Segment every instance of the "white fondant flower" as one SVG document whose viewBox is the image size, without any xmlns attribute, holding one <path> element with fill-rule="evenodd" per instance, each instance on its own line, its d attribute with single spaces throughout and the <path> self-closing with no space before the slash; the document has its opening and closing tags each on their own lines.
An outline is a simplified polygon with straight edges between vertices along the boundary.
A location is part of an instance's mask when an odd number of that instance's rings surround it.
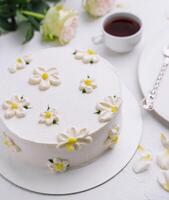
<svg viewBox="0 0 169 200">
<path fill-rule="evenodd" d="M 121 101 L 122 102 L 120 97 L 115 96 L 111 97 L 113 96 L 109 96 L 105 98 L 101 101 L 96 104 L 96 114 L 100 115 L 99 116 L 98 118 L 99 122 L 106 122 L 111 120 L 113 116 L 117 114 L 121 105 Z"/>
<path fill-rule="evenodd" d="M 95 17 L 99 17 L 104 15 L 112 9 L 114 2 L 114 0 L 85 0 L 84 3 L 84 7 L 87 12 L 91 15 Z"/>
<path fill-rule="evenodd" d="M 69 166 L 69 162 L 67 160 L 58 158 L 52 158 L 54 159 L 49 159 L 47 164 L 50 170 L 54 172 L 59 173 L 66 171 Z"/>
<path fill-rule="evenodd" d="M 160 168 L 165 170 L 169 170 L 169 139 L 163 134 L 161 134 L 161 142 L 163 146 L 163 147 L 166 149 L 157 155 L 157 160 L 156 158 L 157 163 Z"/>
<path fill-rule="evenodd" d="M 19 70 L 24 69 L 26 66 L 27 65 L 31 62 L 32 58 L 33 57 L 29 54 L 30 55 L 26 55 L 22 57 L 17 58 L 15 62 L 14 66 L 8 68 L 8 69 L 10 73 L 14 73 Z"/>
<path fill-rule="evenodd" d="M 54 41 L 52 40 L 57 40 L 63 45 L 68 43 L 72 40 L 75 35 L 78 24 L 78 18 L 77 13 L 75 10 L 67 8 L 61 5 L 55 5 L 57 6 L 52 6 L 47 12 L 43 21 L 42 20 L 41 31 L 42 35 L 45 40 L 49 40 Z"/>
<path fill-rule="evenodd" d="M 165 190 L 168 192 L 169 192 L 169 171 L 162 171 L 161 175 L 159 176 L 157 180 L 158 180 L 159 185 Z"/>
<path fill-rule="evenodd" d="M 139 144 L 138 148 L 138 152 L 140 155 L 139 154 L 139 159 L 134 163 L 133 167 L 133 171 L 136 173 L 140 173 L 145 171 L 148 170 L 152 162 L 153 158 L 151 152 L 150 152 L 146 150 L 141 146 Z"/>
<path fill-rule="evenodd" d="M 57 111 L 56 110 L 56 109 L 48 107 L 48 109 L 44 112 L 40 114 L 40 118 L 39 123 L 43 123 L 49 126 L 49 125 L 56 124 L 59 122 L 59 115 Z"/>
<path fill-rule="evenodd" d="M 2 107 L 5 112 L 4 116 L 6 117 L 4 118 L 11 118 L 15 116 L 18 118 L 22 118 L 25 117 L 26 113 L 26 110 L 30 108 L 30 103 L 22 96 L 23 97 L 14 96 L 9 100 L 4 101 L 3 105 L 2 106 Z"/>
<path fill-rule="evenodd" d="M 66 134 L 64 134 L 62 133 L 57 136 L 57 148 L 65 148 L 68 152 L 72 152 L 79 149 L 82 146 L 86 144 L 88 144 L 92 142 L 92 138 L 89 134 L 89 131 L 86 129 L 76 130 L 75 128 L 71 128 L 69 129 L 68 129 Z"/>
<path fill-rule="evenodd" d="M 9 148 L 14 152 L 19 152 L 22 150 L 18 147 L 20 146 L 17 146 L 13 140 L 4 133 L 3 132 L 4 137 L 3 140 L 3 144 L 7 146 Z"/>
<path fill-rule="evenodd" d="M 114 127 L 109 131 L 108 136 L 105 141 L 104 144 L 110 148 L 112 148 L 118 143 L 119 137 L 119 126 L 115 125 L 117 126 Z"/>
<path fill-rule="evenodd" d="M 92 93 L 94 89 L 98 88 L 97 87 L 97 84 L 96 84 L 94 79 L 90 78 L 90 76 L 86 76 L 88 77 L 84 79 L 82 80 L 81 80 L 79 89 L 81 89 L 79 90 L 83 92 L 81 93 Z"/>
<path fill-rule="evenodd" d="M 24 55 L 23 58 L 26 63 L 26 64 L 30 64 L 30 63 L 32 60 L 32 54 L 26 54 L 28 55 Z"/>
<path fill-rule="evenodd" d="M 41 90 L 45 90 L 49 89 L 51 85 L 53 86 L 57 86 L 61 83 L 59 77 L 59 75 L 56 68 L 52 68 L 48 69 L 48 70 L 43 67 L 39 67 L 35 69 L 33 73 L 33 77 L 29 79 L 29 83 L 33 85 L 39 85 L 39 89 Z"/>
<path fill-rule="evenodd" d="M 89 49 L 85 52 L 77 50 L 73 53 L 75 57 L 75 59 L 81 60 L 84 61 L 82 62 L 86 64 L 91 63 L 91 64 L 96 63 L 99 61 L 99 56 L 91 49 Z"/>
</svg>

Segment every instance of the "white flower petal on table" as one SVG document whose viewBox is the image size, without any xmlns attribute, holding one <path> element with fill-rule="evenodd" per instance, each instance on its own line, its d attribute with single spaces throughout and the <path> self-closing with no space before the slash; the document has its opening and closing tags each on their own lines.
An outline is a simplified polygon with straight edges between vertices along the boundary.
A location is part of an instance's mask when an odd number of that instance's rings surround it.
<svg viewBox="0 0 169 200">
<path fill-rule="evenodd" d="M 169 171 L 162 171 L 160 175 L 159 175 L 157 180 L 159 184 L 165 191 L 169 192 Z"/>
<path fill-rule="evenodd" d="M 111 120 L 113 115 L 112 112 L 104 110 L 104 111 L 101 112 L 98 117 L 99 122 L 107 122 Z"/>
<path fill-rule="evenodd" d="M 133 167 L 133 171 L 136 173 L 141 173 L 149 169 L 150 165 L 151 165 L 151 161 L 147 161 L 141 158 L 139 160 L 134 163 Z"/>
<path fill-rule="evenodd" d="M 152 158 L 152 154 L 151 152 L 146 150 L 141 146 L 139 144 L 138 151 L 139 155 L 140 153 L 139 158 L 137 161 L 136 160 L 133 166 L 133 171 L 136 173 L 141 173 L 147 170 L 148 170 L 152 163 L 153 157 Z"/>
<path fill-rule="evenodd" d="M 90 63 L 91 59 L 91 56 L 86 54 L 85 56 L 84 54 L 82 61 L 83 59 L 83 63 L 87 64 Z"/>
<path fill-rule="evenodd" d="M 165 170 L 169 170 L 169 149 L 165 150 L 159 154 L 157 156 L 156 160 L 157 164 L 161 169 Z"/>
<path fill-rule="evenodd" d="M 163 146 L 164 147 L 168 149 L 169 149 L 169 138 L 168 138 L 163 134 L 161 134 L 161 138 L 160 136 L 161 140 L 161 142 Z"/>
</svg>

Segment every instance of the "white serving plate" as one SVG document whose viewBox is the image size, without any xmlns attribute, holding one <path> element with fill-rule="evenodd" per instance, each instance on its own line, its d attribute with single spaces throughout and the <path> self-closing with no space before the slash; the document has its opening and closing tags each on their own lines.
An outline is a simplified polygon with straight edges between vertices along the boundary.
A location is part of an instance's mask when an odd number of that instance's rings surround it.
<svg viewBox="0 0 169 200">
<path fill-rule="evenodd" d="M 134 156 L 142 134 L 142 121 L 141 112 L 137 102 L 130 92 L 123 83 L 122 85 L 122 94 L 123 98 L 122 115 L 123 120 L 119 142 L 115 149 L 112 152 L 111 150 L 107 152 L 97 160 L 87 166 L 78 169 L 67 171 L 66 173 L 58 174 L 54 174 L 47 170 L 43 170 L 32 167 L 19 162 L 15 157 L 7 157 L 5 152 L 9 150 L 3 145 L 0 145 L 0 174 L 12 183 L 20 187 L 37 193 L 59 195 L 73 194 L 89 190 L 101 185 L 115 177 L 119 173 L 122 171 L 132 158 Z"/>
<path fill-rule="evenodd" d="M 167 31 L 161 35 L 156 36 L 147 46 L 144 50 L 140 58 L 138 71 L 138 75 L 140 87 L 142 92 L 145 97 L 147 94 L 152 88 L 154 84 L 158 74 L 160 71 L 163 61 L 163 57 L 162 52 L 165 46 L 169 45 L 169 32 Z M 167 122 L 167 125 L 169 125 L 169 105 L 168 107 L 169 101 L 169 68 L 168 68 L 162 81 L 160 88 L 159 88 L 157 97 L 154 104 L 154 112 L 159 119 L 162 119 L 163 122 Z"/>
</svg>

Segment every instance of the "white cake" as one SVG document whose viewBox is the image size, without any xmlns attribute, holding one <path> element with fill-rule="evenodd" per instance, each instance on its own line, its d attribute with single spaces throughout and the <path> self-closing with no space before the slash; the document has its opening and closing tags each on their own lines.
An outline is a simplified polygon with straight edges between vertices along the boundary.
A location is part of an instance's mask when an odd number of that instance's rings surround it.
<svg viewBox="0 0 169 200">
<path fill-rule="evenodd" d="M 0 88 L 1 94 L 0 102 L 1 106 L 0 115 L 0 120 L 1 136 L 3 143 L 8 149 L 10 156 L 16 156 L 16 159 L 34 166 L 49 169 L 55 172 L 62 172 L 68 169 L 82 166 L 89 163 L 97 158 L 108 149 L 114 147 L 118 140 L 120 119 L 119 112 L 121 102 L 120 85 L 117 76 L 112 72 L 110 64 L 90 49 L 86 51 L 74 51 L 70 49 L 66 50 L 63 48 L 58 49 L 50 48 L 36 53 L 32 55 L 23 56 L 1 70 Z"/>
</svg>

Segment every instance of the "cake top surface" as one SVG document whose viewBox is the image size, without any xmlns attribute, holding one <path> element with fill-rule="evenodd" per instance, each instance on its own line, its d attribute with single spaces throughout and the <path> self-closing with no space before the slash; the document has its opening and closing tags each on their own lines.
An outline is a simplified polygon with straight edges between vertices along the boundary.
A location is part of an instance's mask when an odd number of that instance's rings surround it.
<svg viewBox="0 0 169 200">
<path fill-rule="evenodd" d="M 22 69 L 18 68 L 14 73 L 10 73 L 8 69 L 11 66 L 6 66 L 1 70 L 0 89 L 1 93 L 0 104 L 1 104 L 0 117 L 1 123 L 10 131 L 21 138 L 32 142 L 54 144 L 56 143 L 56 135 L 59 133 L 63 133 L 68 129 L 72 127 L 79 129 L 86 128 L 91 134 L 98 130 L 106 124 L 106 122 L 102 123 L 98 120 L 98 116 L 96 108 L 97 102 L 108 96 L 120 96 L 120 87 L 118 79 L 111 68 L 111 64 L 99 56 L 90 56 L 95 54 L 92 50 L 88 50 L 89 56 L 87 57 L 83 56 L 80 50 L 78 56 L 72 49 L 58 48 L 51 48 L 43 50 L 31 55 L 31 62 Z M 22 59 L 17 62 L 22 64 Z M 14 70 L 10 68 L 10 72 L 14 72 Z M 18 110 L 22 104 L 22 109 Z M 10 65 L 12 66 L 15 61 Z M 49 79 L 47 83 L 45 81 Z"/>
</svg>

